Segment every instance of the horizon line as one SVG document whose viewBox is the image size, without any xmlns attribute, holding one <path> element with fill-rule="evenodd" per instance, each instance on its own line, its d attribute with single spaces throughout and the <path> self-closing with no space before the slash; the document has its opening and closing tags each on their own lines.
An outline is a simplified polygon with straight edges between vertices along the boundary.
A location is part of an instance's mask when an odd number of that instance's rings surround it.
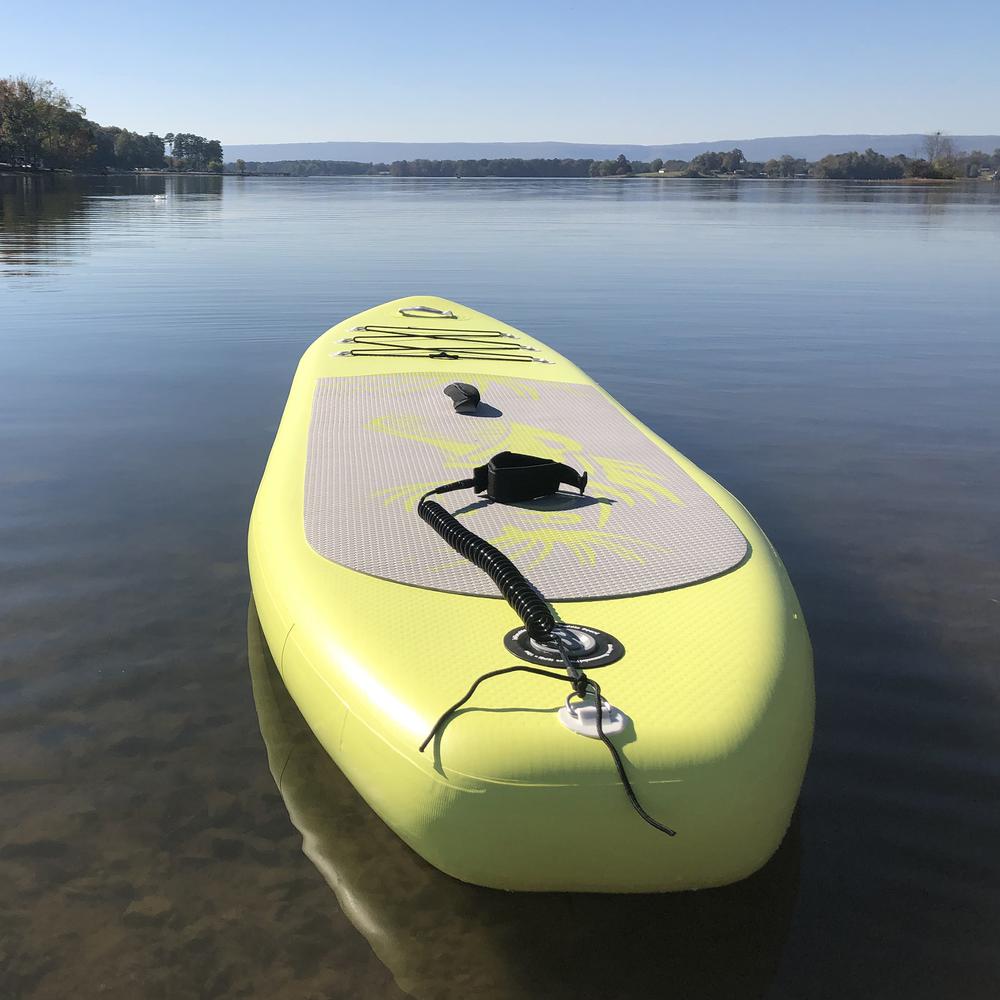
<svg viewBox="0 0 1000 1000">
<path fill-rule="evenodd" d="M 338 138 L 314 139 L 287 139 L 267 141 L 241 140 L 224 140 L 224 145 L 292 145 L 338 143 L 388 144 L 447 144 L 452 145 L 519 144 L 542 144 L 613 146 L 668 146 L 713 143 L 762 141 L 797 138 L 834 138 L 856 136 L 887 137 L 917 137 L 938 134 L 951 137 L 982 136 L 999 136 L 1000 132 L 952 132 L 947 130 L 919 131 L 892 132 L 838 132 L 792 133 L 781 135 L 744 136 L 737 138 L 694 139 L 648 142 L 629 140 L 605 141 L 601 140 L 545 139 L 352 139 Z"/>
</svg>

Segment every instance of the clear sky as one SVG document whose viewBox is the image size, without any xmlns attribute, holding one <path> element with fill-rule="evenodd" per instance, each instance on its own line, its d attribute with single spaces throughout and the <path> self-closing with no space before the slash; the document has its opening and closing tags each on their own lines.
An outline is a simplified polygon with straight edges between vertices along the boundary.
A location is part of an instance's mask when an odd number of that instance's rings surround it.
<svg viewBox="0 0 1000 1000">
<path fill-rule="evenodd" d="M 300 2 L 181 0 L 171 2 L 87 3 L 9 3 L 0 22 L 0 75 L 23 74 L 52 79 L 98 121 L 146 132 L 188 131 L 234 143 L 362 139 L 442 141 L 541 140 L 654 143 L 815 133 L 1000 132 L 1000 11 L 995 0 L 945 4 L 888 0 L 818 2 L 668 2 L 523 0 Z"/>
</svg>

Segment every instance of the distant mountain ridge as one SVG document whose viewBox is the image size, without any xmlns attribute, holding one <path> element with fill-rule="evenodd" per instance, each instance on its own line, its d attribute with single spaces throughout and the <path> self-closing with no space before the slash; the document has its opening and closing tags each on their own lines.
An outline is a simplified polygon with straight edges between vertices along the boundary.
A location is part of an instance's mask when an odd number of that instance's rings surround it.
<svg viewBox="0 0 1000 1000">
<path fill-rule="evenodd" d="M 407 142 L 339 141 L 262 144 L 226 144 L 225 161 L 243 160 L 260 162 L 305 159 L 392 163 L 397 160 L 429 159 L 435 160 L 518 158 L 575 158 L 610 159 L 623 152 L 629 159 L 649 161 L 655 158 L 688 160 L 700 153 L 740 148 L 748 160 L 763 161 L 786 154 L 814 161 L 828 154 L 871 148 L 886 156 L 900 155 L 920 156 L 924 135 L 914 133 L 893 135 L 852 134 L 848 135 L 815 135 L 722 140 L 658 145 L 577 143 L 550 141 L 526 142 Z M 959 153 L 978 149 L 988 153 L 1000 147 L 1000 135 L 951 135 L 951 139 Z"/>
</svg>

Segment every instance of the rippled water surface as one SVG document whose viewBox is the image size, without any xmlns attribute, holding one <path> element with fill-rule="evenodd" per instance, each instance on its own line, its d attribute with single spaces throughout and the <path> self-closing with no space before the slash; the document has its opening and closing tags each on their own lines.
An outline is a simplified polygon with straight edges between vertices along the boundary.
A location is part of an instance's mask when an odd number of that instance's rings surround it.
<svg viewBox="0 0 1000 1000">
<path fill-rule="evenodd" d="M 1000 719 L 1000 196 L 988 186 L 914 187 L 748 182 L 510 182 L 168 178 L 57 181 L 0 176 L 0 997 L 227 997 L 995 997 L 1000 976 Z M 262 641 L 248 587 L 244 547 L 249 510 L 298 356 L 331 323 L 367 306 L 414 291 L 454 297 L 534 333 L 581 364 L 626 405 L 743 499 L 781 552 L 806 612 L 816 652 L 817 735 L 799 814 L 782 849 L 762 872 L 738 886 L 677 897 L 517 896 L 464 886 L 426 867 L 374 818 L 318 747 L 286 695 Z M 286 767 L 280 795 L 271 773 Z"/>
</svg>

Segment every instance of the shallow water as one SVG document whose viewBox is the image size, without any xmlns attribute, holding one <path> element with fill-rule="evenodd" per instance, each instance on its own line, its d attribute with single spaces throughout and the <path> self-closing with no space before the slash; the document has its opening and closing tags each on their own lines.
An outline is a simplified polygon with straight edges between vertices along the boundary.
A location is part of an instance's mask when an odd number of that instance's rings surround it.
<svg viewBox="0 0 1000 1000">
<path fill-rule="evenodd" d="M 520 181 L 516 182 L 166 178 L 61 181 L 0 177 L 0 887 L 0 996 L 615 997 L 677 992 L 691 997 L 989 997 L 997 993 L 1000 817 L 1000 568 L 1000 403 L 1000 197 L 988 187 L 903 187 L 798 183 Z M 244 549 L 247 516 L 298 355 L 328 325 L 375 302 L 418 291 L 451 296 L 531 331 L 576 360 L 631 409 L 740 497 L 779 548 L 807 614 L 816 654 L 817 736 L 798 817 L 782 850 L 757 877 L 729 889 L 667 897 L 519 897 L 462 886 L 429 869 L 384 830 L 317 747 L 277 680 L 250 603 Z M 268 765 L 297 747 L 280 796 Z"/>
</svg>

